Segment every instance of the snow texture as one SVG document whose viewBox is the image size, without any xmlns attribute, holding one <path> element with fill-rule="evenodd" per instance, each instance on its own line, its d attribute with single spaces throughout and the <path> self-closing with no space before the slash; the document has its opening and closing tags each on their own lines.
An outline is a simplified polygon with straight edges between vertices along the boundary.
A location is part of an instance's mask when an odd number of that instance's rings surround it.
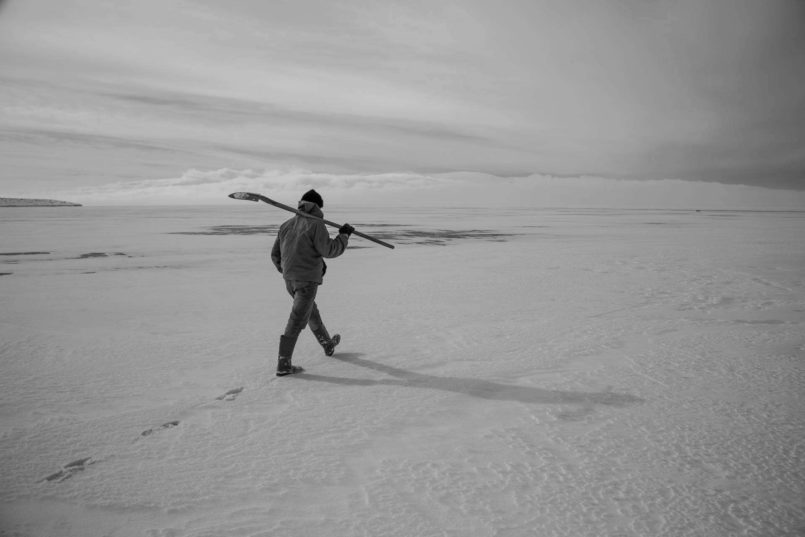
<svg viewBox="0 0 805 537">
<path fill-rule="evenodd" d="M 317 301 L 330 332 L 343 336 L 334 358 L 326 357 L 308 330 L 302 334 L 293 359 L 306 373 L 275 378 L 277 346 L 291 303 L 268 255 L 275 228 L 288 216 L 276 209 L 235 203 L 230 207 L 17 209 L 1 212 L 0 265 L 0 533 L 3 537 L 422 536 L 789 536 L 805 534 L 805 212 L 550 210 L 329 210 L 326 216 L 398 245 L 394 252 L 354 237 L 345 255 L 331 262 Z"/>
</svg>

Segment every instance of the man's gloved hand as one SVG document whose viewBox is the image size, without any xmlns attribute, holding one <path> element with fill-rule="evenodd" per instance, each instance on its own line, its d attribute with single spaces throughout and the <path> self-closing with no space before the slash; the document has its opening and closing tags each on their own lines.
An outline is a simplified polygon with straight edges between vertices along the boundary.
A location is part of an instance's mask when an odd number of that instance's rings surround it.
<svg viewBox="0 0 805 537">
<path fill-rule="evenodd" d="M 349 237 L 354 231 L 354 227 L 350 225 L 346 223 L 340 227 L 339 230 L 339 234 L 345 234 Z"/>
</svg>

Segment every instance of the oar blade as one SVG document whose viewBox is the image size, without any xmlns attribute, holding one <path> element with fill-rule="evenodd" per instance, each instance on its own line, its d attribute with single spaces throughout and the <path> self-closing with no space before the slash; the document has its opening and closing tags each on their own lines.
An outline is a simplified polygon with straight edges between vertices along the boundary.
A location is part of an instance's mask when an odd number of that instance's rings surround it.
<svg viewBox="0 0 805 537">
<path fill-rule="evenodd" d="M 260 195 L 252 193 L 244 192 L 236 192 L 229 195 L 229 197 L 235 199 L 253 201 L 255 202 L 260 201 Z"/>
</svg>

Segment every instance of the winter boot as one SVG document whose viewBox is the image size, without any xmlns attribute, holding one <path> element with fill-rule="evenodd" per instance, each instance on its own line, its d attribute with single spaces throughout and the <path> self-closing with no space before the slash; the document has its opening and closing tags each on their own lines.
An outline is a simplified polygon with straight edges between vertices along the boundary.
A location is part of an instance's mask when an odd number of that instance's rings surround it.
<svg viewBox="0 0 805 537">
<path fill-rule="evenodd" d="M 282 376 L 299 373 L 305 370 L 301 367 L 292 365 L 292 355 L 297 339 L 288 337 L 283 335 L 280 338 L 278 363 L 277 367 L 276 376 Z"/>
<path fill-rule="evenodd" d="M 324 350 L 326 356 L 331 356 L 334 354 L 335 348 L 340 342 L 340 334 L 335 334 L 331 339 L 326 329 L 322 327 L 322 328 L 314 331 L 314 335 Z"/>
</svg>

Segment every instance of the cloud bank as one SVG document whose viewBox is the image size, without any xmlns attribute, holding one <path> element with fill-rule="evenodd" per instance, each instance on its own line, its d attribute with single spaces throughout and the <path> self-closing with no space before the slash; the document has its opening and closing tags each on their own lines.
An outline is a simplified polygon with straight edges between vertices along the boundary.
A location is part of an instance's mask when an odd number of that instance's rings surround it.
<svg viewBox="0 0 805 537">
<path fill-rule="evenodd" d="M 214 204 L 231 203 L 227 195 L 237 191 L 257 192 L 292 205 L 307 189 L 316 188 L 330 206 L 368 204 L 387 206 L 486 206 L 711 209 L 805 210 L 805 192 L 780 190 L 749 186 L 678 180 L 636 180 L 614 179 L 592 176 L 561 177 L 546 175 L 532 175 L 514 178 L 467 172 L 427 174 L 414 173 L 352 174 L 321 173 L 299 168 L 281 169 L 221 169 L 213 170 L 191 169 L 176 178 L 130 181 L 44 193 L 43 197 L 57 197 L 90 205 L 191 204 Z"/>
</svg>

